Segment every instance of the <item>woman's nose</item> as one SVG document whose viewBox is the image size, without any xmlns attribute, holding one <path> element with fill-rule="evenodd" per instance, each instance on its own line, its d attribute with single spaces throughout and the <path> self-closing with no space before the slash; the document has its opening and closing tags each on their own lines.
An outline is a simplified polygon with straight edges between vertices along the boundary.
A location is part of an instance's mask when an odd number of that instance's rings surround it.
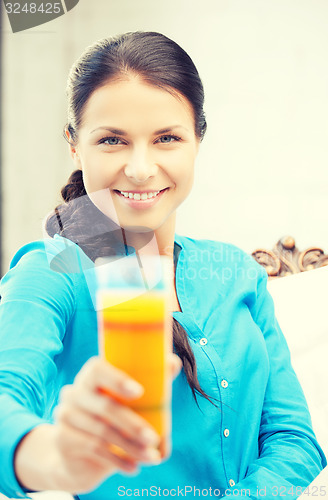
<svg viewBox="0 0 328 500">
<path fill-rule="evenodd" d="M 142 151 L 139 150 L 134 152 L 131 157 L 124 170 L 127 177 L 131 178 L 135 181 L 139 183 L 144 183 L 150 177 L 156 175 L 158 168 L 156 164 L 149 156 L 146 151 L 142 150 Z"/>
</svg>

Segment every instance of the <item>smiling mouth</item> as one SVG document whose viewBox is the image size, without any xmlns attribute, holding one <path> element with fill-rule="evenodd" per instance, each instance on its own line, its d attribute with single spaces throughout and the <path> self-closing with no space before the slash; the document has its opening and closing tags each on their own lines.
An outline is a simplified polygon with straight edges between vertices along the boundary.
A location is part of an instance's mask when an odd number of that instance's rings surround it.
<svg viewBox="0 0 328 500">
<path fill-rule="evenodd" d="M 137 201 L 142 202 L 151 200 L 158 197 L 159 196 L 165 191 L 169 189 L 170 188 L 165 188 L 163 189 L 158 191 L 140 192 L 132 192 L 126 191 L 114 190 L 117 194 L 129 200 Z"/>
</svg>

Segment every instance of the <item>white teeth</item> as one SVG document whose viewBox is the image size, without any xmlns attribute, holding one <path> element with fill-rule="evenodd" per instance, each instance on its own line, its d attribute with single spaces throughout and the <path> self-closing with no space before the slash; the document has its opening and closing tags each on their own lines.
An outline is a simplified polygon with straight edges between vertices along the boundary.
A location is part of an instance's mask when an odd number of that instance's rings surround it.
<svg viewBox="0 0 328 500">
<path fill-rule="evenodd" d="M 139 199 L 144 200 L 149 199 L 156 196 L 160 191 L 145 193 L 139 194 L 141 193 L 125 192 L 120 191 L 120 192 L 123 196 L 127 198 L 128 196 L 130 199 L 141 200 Z"/>
</svg>

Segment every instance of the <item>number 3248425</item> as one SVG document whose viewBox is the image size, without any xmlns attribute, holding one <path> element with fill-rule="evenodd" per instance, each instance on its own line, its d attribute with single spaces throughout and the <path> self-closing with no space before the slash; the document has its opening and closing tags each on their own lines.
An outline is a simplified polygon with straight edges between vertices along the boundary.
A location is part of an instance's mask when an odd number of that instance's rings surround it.
<svg viewBox="0 0 328 500">
<path fill-rule="evenodd" d="M 294 486 L 289 489 L 283 486 L 284 487 L 273 486 L 271 490 L 272 496 L 287 497 L 290 495 L 296 495 L 300 496 L 301 494 L 311 496 L 323 496 L 327 495 L 326 486 L 311 486 L 311 485 L 304 489 L 300 486 L 294 487 Z"/>
<path fill-rule="evenodd" d="M 24 13 L 29 14 L 41 13 L 48 14 L 60 14 L 62 11 L 62 7 L 61 2 L 56 2 L 52 3 L 50 2 L 42 3 L 37 6 L 37 4 L 32 2 L 27 2 L 21 6 L 19 3 L 13 3 L 7 2 L 5 4 L 6 12 L 9 14 L 20 14 Z"/>
</svg>

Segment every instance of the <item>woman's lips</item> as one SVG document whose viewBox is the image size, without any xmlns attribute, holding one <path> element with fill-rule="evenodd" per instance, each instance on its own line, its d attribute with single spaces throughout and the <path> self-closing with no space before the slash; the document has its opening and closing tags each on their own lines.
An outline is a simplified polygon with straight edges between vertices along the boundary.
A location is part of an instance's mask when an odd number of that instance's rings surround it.
<svg viewBox="0 0 328 500">
<path fill-rule="evenodd" d="M 166 189 L 161 190 L 157 195 L 151 198 L 137 200 L 133 198 L 125 197 L 120 191 L 114 190 L 115 194 L 121 199 L 123 203 L 125 203 L 131 207 L 137 209 L 143 209 L 148 208 L 156 204 L 159 200 L 169 188 L 164 188 Z"/>
</svg>

